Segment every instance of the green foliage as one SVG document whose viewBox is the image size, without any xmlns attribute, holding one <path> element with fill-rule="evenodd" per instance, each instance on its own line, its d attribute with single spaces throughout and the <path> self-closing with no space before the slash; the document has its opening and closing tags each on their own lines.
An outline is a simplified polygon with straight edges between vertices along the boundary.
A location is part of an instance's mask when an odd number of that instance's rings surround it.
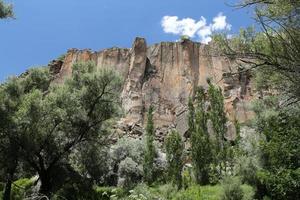
<svg viewBox="0 0 300 200">
<path fill-rule="evenodd" d="M 266 191 L 271 198 L 275 200 L 285 199 L 290 200 L 295 199 L 299 199 L 300 197 L 300 168 L 299 168 L 295 170 L 289 169 L 280 168 L 272 171 L 268 170 L 262 170 L 257 173 L 258 178 L 261 186 L 264 186 Z"/>
<path fill-rule="evenodd" d="M 207 184 L 209 181 L 209 175 L 210 165 L 212 161 L 211 143 L 209 138 L 209 134 L 207 128 L 207 116 L 205 108 L 205 102 L 204 89 L 200 87 L 197 89 L 195 97 L 195 109 L 191 101 L 189 103 L 189 126 L 190 124 L 189 130 L 191 134 L 191 151 L 193 166 L 195 171 L 196 181 L 201 184 Z"/>
<path fill-rule="evenodd" d="M 131 189 L 130 193 L 127 197 L 123 198 L 120 197 L 119 199 L 130 200 L 134 199 L 135 200 L 150 200 L 154 199 L 169 200 L 193 200 L 197 199 L 202 200 L 219 200 L 221 196 L 222 192 L 222 188 L 220 185 L 210 186 L 206 186 L 192 185 L 188 188 L 185 190 L 183 189 L 179 190 L 171 184 L 159 185 L 152 187 L 150 187 L 144 184 L 140 184 L 132 190 Z M 249 187 L 246 188 L 249 190 Z"/>
<path fill-rule="evenodd" d="M 255 186 L 257 183 L 257 178 L 256 174 L 260 167 L 255 158 L 251 157 L 244 156 L 240 156 L 238 159 L 238 164 L 237 162 L 238 168 L 237 174 L 241 176 L 241 178 L 242 182 L 248 184 Z"/>
<path fill-rule="evenodd" d="M 62 54 L 56 59 L 60 61 L 64 61 L 64 60 L 66 56 L 66 54 Z"/>
<path fill-rule="evenodd" d="M 294 70 L 299 68 L 300 58 L 298 49 L 300 42 L 300 25 L 299 21 L 300 15 L 298 11 L 300 5 L 300 1 L 269 0 L 271 1 L 244 0 L 238 7 L 254 7 L 254 16 L 257 22 L 259 31 L 257 32 L 251 27 L 245 30 L 241 30 L 240 34 L 228 40 L 225 36 L 219 36 L 215 37 L 216 41 L 224 54 L 230 58 L 241 61 L 244 63 L 241 71 L 246 72 L 252 69 L 257 69 L 258 75 L 256 73 L 257 85 L 260 89 L 268 87 L 279 89 L 283 94 L 287 95 L 289 99 L 287 104 L 292 104 L 299 101 L 299 86 L 300 81 L 299 70 Z"/>
<path fill-rule="evenodd" d="M 208 80 L 209 87 L 208 92 L 208 97 L 210 104 L 210 109 L 208 113 L 208 116 L 212 123 L 213 129 L 215 136 L 214 145 L 214 164 L 212 167 L 217 174 L 214 175 L 221 177 L 222 173 L 228 174 L 229 173 L 228 169 L 232 171 L 233 159 L 233 148 L 228 140 L 226 142 L 225 136 L 227 131 L 226 122 L 227 124 L 227 119 L 224 106 L 224 99 L 221 88 L 215 86 Z"/>
<path fill-rule="evenodd" d="M 95 186 L 94 189 L 95 190 L 97 194 L 98 200 L 112 200 L 117 199 L 125 195 L 125 193 L 122 188 L 108 187 L 99 187 Z"/>
<path fill-rule="evenodd" d="M 104 147 L 98 143 L 99 142 L 101 141 L 101 138 L 95 138 L 96 142 L 91 142 L 80 145 L 77 152 L 70 155 L 70 162 L 72 163 L 72 167 L 83 176 L 89 176 L 91 180 L 95 182 L 98 185 L 111 184 L 110 179 L 109 181 L 111 173 L 110 172 L 111 158 L 108 151 L 107 147 Z"/>
<path fill-rule="evenodd" d="M 214 133 L 216 134 L 216 148 L 217 154 L 220 154 L 224 147 L 224 141 L 226 130 L 227 132 L 226 125 L 227 120 L 224 106 L 224 98 L 220 87 L 219 89 L 210 82 L 209 83 L 208 96 L 210 104 L 209 119 L 212 121 Z M 220 159 L 223 159 L 219 156 L 216 156 Z"/>
<path fill-rule="evenodd" d="M 187 189 L 188 187 L 192 185 L 193 181 L 191 171 L 193 169 L 189 168 L 187 168 L 183 170 L 182 175 L 182 183 L 183 189 Z"/>
<path fill-rule="evenodd" d="M 91 185 L 85 182 L 68 182 L 70 183 L 66 183 L 54 194 L 52 199 L 57 200 L 65 199 L 74 200 L 83 200 L 87 199 L 94 200 L 102 199 L 102 194 L 97 193 L 92 187 Z"/>
<path fill-rule="evenodd" d="M 256 186 L 257 182 L 257 179 L 256 172 L 262 168 L 262 157 L 261 159 L 262 153 L 259 145 L 263 137 L 258 133 L 257 133 L 255 129 L 246 126 L 241 129 L 241 134 L 244 136 L 240 138 L 240 139 L 238 143 L 238 148 L 235 155 L 235 173 L 233 174 L 236 174 L 241 177 L 241 178 L 242 183 L 250 184 L 252 186 Z"/>
<path fill-rule="evenodd" d="M 170 181 L 174 183 L 179 187 L 177 188 L 181 188 L 182 184 L 182 178 L 183 158 L 184 145 L 181 137 L 177 131 L 173 130 L 168 136 L 165 141 L 165 145 L 167 157 L 168 167 L 168 176 Z"/>
<path fill-rule="evenodd" d="M 292 111 L 283 110 L 275 112 L 275 110 L 272 115 L 259 115 L 259 128 L 266 138 L 260 145 L 264 162 L 263 169 L 259 171 L 257 175 L 259 180 L 258 187 L 259 191 L 258 192 L 261 196 L 266 194 L 273 199 L 296 199 L 300 197 L 300 186 L 299 171 L 300 165 L 299 161 L 300 157 L 300 149 L 299 145 L 300 139 L 299 133 L 300 127 L 299 112 L 299 108 L 296 108 Z"/>
<path fill-rule="evenodd" d="M 268 97 L 255 103 L 254 109 L 256 113 L 256 122 L 257 130 L 266 137 L 261 141 L 259 146 L 263 163 L 262 168 L 259 168 L 256 176 L 257 196 L 261 198 L 266 195 L 274 199 L 295 199 L 299 198 L 299 174 L 300 162 L 299 164 L 300 149 L 298 145 L 300 141 L 299 130 L 300 126 L 299 115 L 299 108 L 296 104 L 292 109 L 280 107 L 278 98 Z"/>
<path fill-rule="evenodd" d="M 13 6 L 11 4 L 7 4 L 2 1 L 4 0 L 0 0 L 0 19 L 8 18 L 12 18 L 14 15 L 13 10 Z"/>
<path fill-rule="evenodd" d="M 151 105 L 148 111 L 147 119 L 146 136 L 146 147 L 145 151 L 143 169 L 144 173 L 144 177 L 145 181 L 149 184 L 151 184 L 153 183 L 155 178 L 154 175 L 154 160 L 156 156 L 156 152 L 154 144 L 154 133 L 153 114 L 153 108 Z"/>
<path fill-rule="evenodd" d="M 5 120 L 3 120 L 15 123 L 13 128 L 2 126 L 6 131 L 0 132 L 6 134 L 7 138 L 10 138 L 11 131 L 13 131 L 14 140 L 19 142 L 14 144 L 14 149 L 20 146 L 22 164 L 28 164 L 32 170 L 39 174 L 41 182 L 41 192 L 48 195 L 54 188 L 59 187 L 57 180 L 61 175 L 55 171 L 64 163 L 68 163 L 68 157 L 75 148 L 84 141 L 88 141 L 92 138 L 103 138 L 108 132 L 109 122 L 118 112 L 119 107 L 117 103 L 119 99 L 119 94 L 121 86 L 121 81 L 112 71 L 106 70 L 101 70 L 95 71 L 95 64 L 91 62 L 86 63 L 78 63 L 74 65 L 72 76 L 63 84 L 48 86 L 50 82 L 49 69 L 35 69 L 30 71 L 19 78 L 3 84 L 1 88 L 1 98 L 5 98 L 4 104 L 1 108 L 1 112 L 9 114 L 3 115 Z M 7 112 L 7 108 L 13 108 Z"/>
<path fill-rule="evenodd" d="M 180 37 L 181 41 L 191 40 L 189 39 L 191 38 L 187 35 L 181 35 Z"/>
<path fill-rule="evenodd" d="M 241 183 L 237 176 L 236 178 L 229 177 L 225 177 L 222 182 L 223 192 L 221 199 L 224 200 L 239 200 L 243 199 L 244 194 L 242 189 L 241 187 Z"/>
<path fill-rule="evenodd" d="M 292 115 L 285 113 L 281 113 L 275 117 L 271 117 L 265 121 L 265 126 L 263 130 L 264 135 L 266 136 L 266 140 L 261 145 L 265 160 L 265 167 L 271 170 L 280 168 L 281 167 L 289 169 L 296 169 L 300 167 L 300 161 L 299 163 L 300 155 L 300 149 L 299 145 L 300 139 L 299 133 L 300 127 L 300 121 L 298 113 L 296 115 Z"/>
<path fill-rule="evenodd" d="M 142 170 L 140 166 L 129 157 L 128 157 L 122 161 L 121 162 L 119 165 L 118 175 L 119 179 L 119 181 L 118 185 L 122 186 L 123 188 L 127 190 L 131 189 L 141 180 L 142 174 Z"/>
<path fill-rule="evenodd" d="M 125 137 L 120 138 L 115 145 L 111 146 L 111 149 L 110 158 L 116 162 L 117 163 L 118 163 L 123 160 L 127 157 L 130 157 L 132 160 L 141 165 L 143 163 L 144 157 L 145 145 L 143 141 L 138 139 L 132 139 L 134 138 L 123 136 Z"/>
<path fill-rule="evenodd" d="M 8 79 L 7 81 L 0 86 L 0 159 L 7 162 L 1 162 L 0 166 L 2 173 L 0 178 L 3 180 L 5 176 L 6 183 L 8 187 L 6 192 L 8 198 L 10 191 L 9 186 L 13 181 L 16 177 L 15 176 L 20 161 L 22 156 L 20 142 L 23 138 L 23 132 L 19 122 L 20 112 L 23 108 L 22 107 L 28 99 L 31 93 L 36 93 L 35 94 L 44 92 L 49 86 L 50 82 L 49 76 L 49 72 L 48 68 L 38 68 L 34 69 L 31 69 L 21 76 Z M 23 170 L 26 165 L 23 163 Z"/>
<path fill-rule="evenodd" d="M 11 193 L 11 199 L 18 200 L 23 200 L 26 196 L 26 194 L 31 187 L 32 187 L 34 183 L 34 179 L 22 178 L 24 179 L 20 179 L 14 182 L 13 185 Z"/>
<path fill-rule="evenodd" d="M 218 185 L 212 186 L 204 186 L 192 185 L 192 186 L 186 189 L 187 190 L 182 190 L 177 193 L 176 193 L 172 199 L 175 200 L 192 200 L 196 199 L 203 200 L 219 200 L 222 192 L 222 188 Z"/>
<path fill-rule="evenodd" d="M 134 165 L 135 167 L 137 163 L 137 169 L 131 170 L 135 178 L 134 182 L 140 181 L 142 173 L 141 172 L 144 156 L 144 143 L 142 140 L 130 138 L 125 136 L 120 138 L 116 143 L 110 146 L 105 146 L 101 145 L 101 141 L 106 142 L 101 138 L 97 138 L 95 142 L 84 143 L 78 148 L 79 152 L 75 152 L 71 155 L 70 159 L 72 163 L 73 168 L 77 171 L 83 176 L 88 176 L 92 180 L 98 185 L 106 185 L 113 186 L 118 184 L 118 178 L 122 178 L 120 183 L 124 181 L 124 176 L 120 177 L 119 171 L 120 173 L 127 166 L 125 160 L 130 160 L 135 163 Z M 119 168 L 123 165 L 122 170 Z"/>
<path fill-rule="evenodd" d="M 131 190 L 129 195 L 127 195 L 129 196 L 123 199 L 125 200 L 144 200 L 157 199 L 161 197 L 153 190 L 154 189 L 144 184 L 140 184 L 138 185 L 132 190 Z"/>
</svg>

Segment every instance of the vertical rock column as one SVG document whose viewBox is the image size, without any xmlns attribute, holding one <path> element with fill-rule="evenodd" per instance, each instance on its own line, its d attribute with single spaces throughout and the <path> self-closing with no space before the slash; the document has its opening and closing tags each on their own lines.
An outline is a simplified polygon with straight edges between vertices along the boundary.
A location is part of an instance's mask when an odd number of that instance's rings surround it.
<svg viewBox="0 0 300 200">
<path fill-rule="evenodd" d="M 143 104 L 142 95 L 142 81 L 144 76 L 146 65 L 147 55 L 147 47 L 145 39 L 141 38 L 136 38 L 133 45 L 130 53 L 131 55 L 130 65 L 128 75 L 124 87 L 122 94 L 122 104 L 125 111 L 126 117 L 127 120 L 133 123 L 141 123 L 142 121 Z"/>
</svg>

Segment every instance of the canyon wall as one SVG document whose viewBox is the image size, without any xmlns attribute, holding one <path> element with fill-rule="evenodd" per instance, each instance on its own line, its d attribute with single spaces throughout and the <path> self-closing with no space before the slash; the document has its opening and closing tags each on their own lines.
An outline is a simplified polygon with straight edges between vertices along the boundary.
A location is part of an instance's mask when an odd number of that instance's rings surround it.
<svg viewBox="0 0 300 200">
<path fill-rule="evenodd" d="M 235 136 L 234 121 L 238 120 L 241 124 L 252 118 L 254 114 L 249 107 L 250 103 L 255 97 L 250 74 L 244 73 L 238 73 L 235 63 L 221 56 L 213 55 L 212 50 L 212 46 L 186 40 L 179 42 L 163 42 L 149 46 L 148 47 L 144 38 L 136 38 L 131 49 L 121 48 L 113 48 L 107 49 L 97 52 L 93 52 L 89 50 L 82 50 L 72 49 L 68 51 L 63 61 L 59 63 L 55 62 L 50 65 L 56 77 L 55 82 L 62 82 L 65 77 L 70 76 L 73 63 L 81 61 L 94 61 L 98 69 L 103 68 L 111 68 L 121 76 L 124 82 L 121 97 L 125 116 L 118 122 L 117 131 L 118 134 L 142 135 L 144 126 L 146 121 L 146 113 L 151 104 L 155 107 L 154 120 L 156 128 L 156 134 L 158 139 L 163 139 L 170 128 L 176 128 L 183 136 L 187 130 L 187 105 L 189 97 L 194 94 L 194 89 L 200 85 L 207 89 L 206 79 L 210 78 L 212 82 L 218 85 L 222 88 L 224 95 L 226 112 L 229 118 L 228 129 L 228 134 L 233 140 Z"/>
</svg>

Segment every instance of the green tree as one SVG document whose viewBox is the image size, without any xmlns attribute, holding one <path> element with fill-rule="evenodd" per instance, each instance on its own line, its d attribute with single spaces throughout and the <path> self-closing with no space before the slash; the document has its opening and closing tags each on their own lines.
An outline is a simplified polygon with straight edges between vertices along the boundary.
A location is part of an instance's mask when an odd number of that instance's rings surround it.
<svg viewBox="0 0 300 200">
<path fill-rule="evenodd" d="M 12 5 L 11 4 L 7 4 L 2 1 L 4 0 L 0 0 L 0 19 L 7 18 L 12 18 L 14 16 L 13 9 Z"/>
<path fill-rule="evenodd" d="M 50 82 L 49 70 L 46 68 L 38 68 L 36 69 L 32 69 L 20 77 L 10 78 L 4 83 L 0 86 L 0 154 L 1 160 L 5 161 L 0 164 L 5 177 L 2 177 L 5 179 L 6 185 L 4 193 L 4 199 L 10 199 L 11 187 L 12 182 L 16 178 L 15 176 L 21 157 L 21 149 L 20 142 L 22 130 L 18 123 L 18 113 L 24 99 L 27 94 L 34 90 L 40 90 L 41 92 L 45 92 L 49 86 Z"/>
<path fill-rule="evenodd" d="M 147 118 L 146 137 L 146 147 L 144 157 L 144 165 L 143 163 L 144 177 L 145 181 L 149 184 L 151 184 L 153 183 L 155 178 L 154 175 L 154 161 L 156 156 L 156 152 L 154 144 L 154 131 L 153 114 L 153 110 L 154 110 L 153 106 L 150 106 L 148 111 Z"/>
<path fill-rule="evenodd" d="M 177 185 L 179 189 L 182 187 L 182 178 L 183 158 L 184 144 L 180 135 L 177 131 L 173 130 L 167 137 L 165 143 L 166 152 L 167 156 L 168 168 L 168 176 L 171 181 Z"/>
<path fill-rule="evenodd" d="M 227 119 L 224 107 L 224 99 L 221 88 L 219 88 L 215 86 L 208 80 L 209 87 L 208 92 L 208 96 L 210 104 L 209 117 L 212 123 L 214 132 L 216 137 L 215 138 L 214 145 L 215 163 L 219 164 L 220 173 L 222 173 L 223 168 L 226 172 L 227 167 L 226 166 L 228 163 L 230 150 L 229 145 L 229 143 L 225 141 L 225 136 L 227 129 L 226 125 Z"/>
<path fill-rule="evenodd" d="M 205 108 L 205 96 L 204 89 L 201 87 L 196 90 L 195 99 L 195 104 L 196 104 L 195 108 L 190 100 L 189 105 L 189 123 L 191 135 L 191 153 L 193 165 L 195 172 L 197 182 L 201 184 L 205 184 L 209 183 L 209 179 L 210 165 L 212 162 L 212 149 L 208 131 L 207 126 L 207 121 L 208 117 Z"/>
<path fill-rule="evenodd" d="M 300 141 L 299 129 L 300 131 L 299 108 L 294 108 L 293 111 L 282 109 L 279 111 L 274 111 L 270 114 L 259 117 L 261 127 L 259 130 L 267 137 L 261 142 L 260 146 L 262 153 L 263 161 L 263 169 L 257 173 L 259 182 L 258 187 L 260 195 L 266 194 L 274 199 L 299 199 L 300 197 L 300 157 L 300 149 L 299 145 Z"/>
<path fill-rule="evenodd" d="M 32 89 L 22 97 L 22 100 L 16 112 L 15 122 L 19 130 L 18 143 L 22 157 L 22 161 L 27 163 L 39 176 L 41 183 L 40 192 L 49 196 L 59 187 L 59 183 L 58 179 L 62 178 L 61 172 L 62 166 L 68 165 L 68 159 L 70 154 L 82 143 L 105 135 L 108 121 L 117 115 L 119 95 L 121 84 L 120 80 L 111 70 L 102 70 L 96 71 L 95 63 L 89 62 L 87 63 L 78 63 L 73 66 L 72 76 L 66 80 L 64 84 L 52 85 L 47 91 L 43 91 L 36 88 L 37 82 L 42 76 L 36 76 L 36 81 L 27 81 Z M 45 84 L 39 84 L 41 87 Z"/>
<path fill-rule="evenodd" d="M 250 7 L 254 9 L 254 18 L 258 24 L 257 28 L 258 32 L 255 31 L 254 28 L 249 28 L 241 31 L 240 35 L 230 39 L 226 39 L 226 37 L 215 37 L 215 41 L 219 43 L 219 49 L 221 48 L 225 55 L 238 61 L 237 63 L 241 69 L 241 73 L 251 70 L 255 70 L 262 71 L 261 78 L 265 83 L 266 80 L 277 81 L 271 85 L 286 95 L 285 102 L 287 105 L 299 102 L 300 96 L 300 77 L 299 73 L 300 59 L 300 52 L 299 48 L 300 44 L 300 14 L 299 10 L 300 4 L 299 0 L 292 1 L 278 0 L 245 0 L 236 7 Z"/>
</svg>

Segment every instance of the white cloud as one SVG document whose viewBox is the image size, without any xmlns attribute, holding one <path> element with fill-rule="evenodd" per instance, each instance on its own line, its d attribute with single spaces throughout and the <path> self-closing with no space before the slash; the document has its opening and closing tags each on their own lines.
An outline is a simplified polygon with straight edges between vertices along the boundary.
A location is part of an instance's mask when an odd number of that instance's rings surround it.
<svg viewBox="0 0 300 200">
<path fill-rule="evenodd" d="M 228 18 L 221 13 L 220 13 L 215 17 L 213 19 L 212 29 L 213 31 L 224 30 L 229 30 L 231 29 L 231 25 L 226 22 L 226 18 Z"/>
<path fill-rule="evenodd" d="M 177 16 L 164 16 L 162 20 L 161 24 L 163 28 L 164 32 L 179 35 L 187 35 L 190 37 L 194 37 L 195 34 L 200 28 L 206 24 L 206 21 L 204 17 L 200 17 L 202 18 L 198 21 L 194 21 L 196 20 L 189 18 L 185 18 L 181 20 L 179 20 Z"/>
<path fill-rule="evenodd" d="M 212 38 L 210 37 L 212 33 L 211 26 L 204 26 L 204 27 L 198 30 L 197 34 L 199 37 L 201 42 L 206 44 L 212 40 Z"/>
<path fill-rule="evenodd" d="M 165 33 L 169 33 L 177 35 L 186 35 L 192 38 L 197 37 L 202 43 L 206 43 L 206 44 L 212 40 L 211 35 L 213 31 L 231 30 L 231 25 L 227 23 L 226 18 L 222 13 L 220 13 L 215 17 L 213 19 L 213 23 L 207 25 L 206 19 L 203 16 L 197 21 L 191 18 L 184 18 L 180 20 L 177 16 L 165 16 L 162 18 L 161 25 Z"/>
</svg>

